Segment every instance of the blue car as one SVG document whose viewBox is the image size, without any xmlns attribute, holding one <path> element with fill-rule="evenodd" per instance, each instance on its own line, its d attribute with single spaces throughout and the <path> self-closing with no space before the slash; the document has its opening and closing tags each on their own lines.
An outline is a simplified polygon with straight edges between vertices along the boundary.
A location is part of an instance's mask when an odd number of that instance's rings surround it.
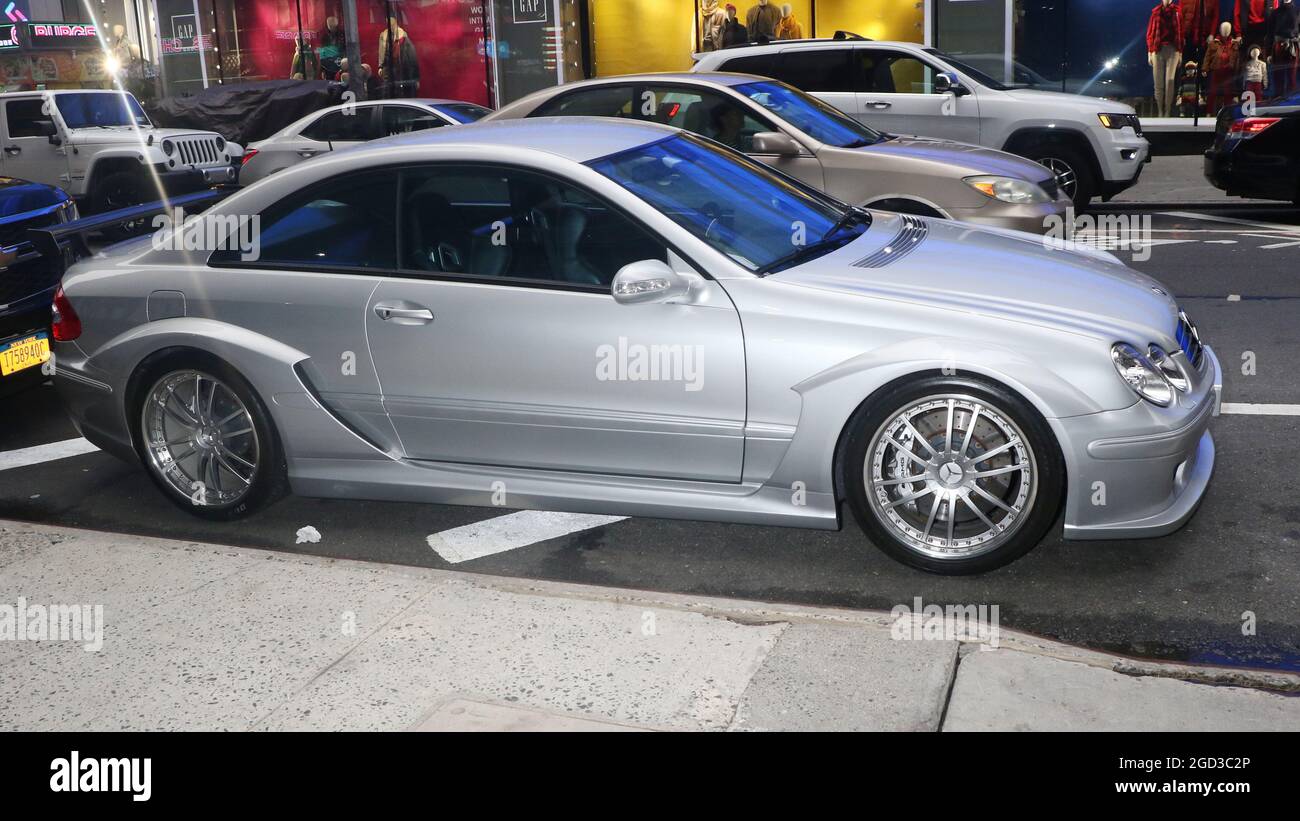
<svg viewBox="0 0 1300 821">
<path fill-rule="evenodd" d="M 61 273 L 32 249 L 27 239 L 27 229 L 55 226 L 78 219 L 77 207 L 69 195 L 59 188 L 10 177 L 0 177 L 0 394 L 6 394 L 39 381 L 44 363 L 49 359 L 52 298 Z"/>
</svg>

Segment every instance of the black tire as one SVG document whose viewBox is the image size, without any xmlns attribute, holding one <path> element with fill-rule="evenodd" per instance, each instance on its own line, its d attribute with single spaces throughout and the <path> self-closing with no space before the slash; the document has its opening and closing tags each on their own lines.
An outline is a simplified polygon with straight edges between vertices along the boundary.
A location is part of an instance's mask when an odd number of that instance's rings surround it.
<svg viewBox="0 0 1300 821">
<path fill-rule="evenodd" d="M 1071 196 L 1075 209 L 1081 211 L 1087 208 L 1092 198 L 1100 194 L 1098 183 L 1089 158 L 1071 146 L 1059 143 L 1041 143 L 1032 147 L 1025 153 L 1026 157 L 1047 167 L 1057 174 L 1058 181 L 1066 190 L 1067 195 Z M 1073 182 L 1067 179 L 1068 173 L 1073 173 Z M 1073 184 L 1073 192 L 1067 190 Z"/>
<path fill-rule="evenodd" d="M 881 389 L 861 405 L 848 427 L 839 468 L 845 495 L 860 527 L 880 550 L 898 561 L 920 570 L 943 575 L 966 575 L 986 572 L 1010 563 L 1036 546 L 1055 522 L 1062 504 L 1066 483 L 1064 461 L 1055 438 L 1043 417 L 1025 400 L 1005 387 L 981 378 L 929 374 L 901 380 Z M 987 550 L 966 555 L 955 550 L 956 539 L 946 542 L 952 553 L 940 557 L 907 540 L 901 528 L 887 519 L 883 503 L 869 499 L 867 471 L 875 468 L 868 460 L 883 443 L 896 442 L 884 429 L 906 409 L 957 394 L 985 407 L 985 425 L 991 430 L 998 428 L 994 416 L 1009 424 L 1025 447 L 1031 471 L 1011 470 L 1016 479 L 976 479 L 987 492 L 989 482 L 1002 481 L 1030 498 L 1010 524 L 991 506 L 985 511 L 992 523 L 1005 525 L 1005 531 L 990 529 Z M 915 509 L 934 501 L 922 536 L 928 536 L 937 510 L 944 513 L 942 520 L 966 518 L 965 526 L 984 527 L 955 495 L 947 503 L 939 492 L 921 496 Z M 963 438 L 962 450 L 968 452 L 967 442 L 978 452 L 976 437 Z M 909 495 L 917 483 L 902 486 L 896 493 Z M 990 464 L 991 456 L 974 461 Z M 976 413 L 974 429 L 979 430 L 980 420 Z M 886 478 L 882 486 L 898 480 Z M 1037 475 L 1035 483 L 1024 477 Z M 967 494 L 978 503 L 981 497 Z M 959 420 L 951 426 L 957 432 Z M 1020 453 L 1014 446 L 1009 453 Z"/>
<path fill-rule="evenodd" d="M 150 181 L 143 173 L 127 171 L 116 171 L 97 179 L 90 194 L 89 200 L 92 214 L 100 214 L 160 199 Z M 137 235 L 148 226 L 143 220 L 103 229 L 102 233 L 109 241 L 118 241 Z"/>
<path fill-rule="evenodd" d="M 128 413 L 135 447 L 143 468 L 163 494 L 177 506 L 198 517 L 216 521 L 230 521 L 246 517 L 273 503 L 288 493 L 287 466 L 280 437 L 264 404 L 251 385 L 231 366 L 211 355 L 196 351 L 170 353 L 144 364 L 133 384 L 135 389 Z M 206 491 L 190 494 L 182 493 L 162 472 L 151 455 L 150 441 L 146 432 L 145 406 L 153 390 L 174 374 L 197 373 L 212 377 L 236 396 L 250 418 L 257 449 L 256 470 L 251 477 L 251 481 L 238 499 L 225 503 L 207 501 Z"/>
</svg>

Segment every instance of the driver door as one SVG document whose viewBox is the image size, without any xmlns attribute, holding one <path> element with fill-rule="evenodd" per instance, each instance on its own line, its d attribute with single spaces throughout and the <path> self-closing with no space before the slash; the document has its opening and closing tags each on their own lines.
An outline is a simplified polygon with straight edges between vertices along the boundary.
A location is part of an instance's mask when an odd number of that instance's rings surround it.
<svg viewBox="0 0 1300 821">
<path fill-rule="evenodd" d="M 68 159 L 64 149 L 51 143 L 48 135 L 41 130 L 41 123 L 53 123 L 53 113 L 46 113 L 44 97 L 35 96 L 4 101 L 4 124 L 3 149 L 0 153 L 4 175 L 61 187 L 70 187 Z"/>
<path fill-rule="evenodd" d="M 641 477 L 738 482 L 741 474 L 745 412 L 745 361 L 739 316 L 716 282 L 699 277 L 699 298 L 679 304 L 618 305 L 609 291 L 614 274 L 626 263 L 655 258 L 683 266 L 658 238 L 590 193 L 552 177 L 513 167 L 447 164 L 404 170 L 401 181 L 399 275 L 386 278 L 368 301 L 367 332 L 388 413 L 407 459 Z"/>
<path fill-rule="evenodd" d="M 978 102 L 974 92 L 961 96 L 937 93 L 933 82 L 940 70 L 932 64 L 906 52 L 879 47 L 861 47 L 853 50 L 861 65 L 857 76 L 861 77 L 862 88 L 858 95 L 858 119 L 867 124 L 896 134 L 940 138 L 978 145 L 980 124 Z"/>
</svg>

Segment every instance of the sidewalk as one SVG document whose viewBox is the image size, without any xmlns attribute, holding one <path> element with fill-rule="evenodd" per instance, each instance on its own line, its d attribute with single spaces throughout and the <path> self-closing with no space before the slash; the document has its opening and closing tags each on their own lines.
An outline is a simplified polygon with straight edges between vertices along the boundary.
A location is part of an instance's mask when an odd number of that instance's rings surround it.
<svg viewBox="0 0 1300 821">
<path fill-rule="evenodd" d="M 320 729 L 733 730 L 1300 730 L 1300 699 L 1267 691 L 1300 692 L 1300 677 L 1139 662 L 1062 645 L 1001 629 L 998 650 L 953 640 L 893 640 L 888 614 L 709 599 L 381 565 L 0 521 L 0 635 L 20 605 L 103 605 L 103 649 L 89 653 L 74 641 L 0 640 L 0 730 Z"/>
</svg>

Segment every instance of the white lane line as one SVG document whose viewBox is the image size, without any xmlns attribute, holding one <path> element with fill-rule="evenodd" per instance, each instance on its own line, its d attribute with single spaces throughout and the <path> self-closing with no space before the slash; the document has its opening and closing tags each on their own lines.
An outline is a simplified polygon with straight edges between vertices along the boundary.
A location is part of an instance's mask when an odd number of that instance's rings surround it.
<svg viewBox="0 0 1300 821">
<path fill-rule="evenodd" d="M 97 451 L 96 447 L 84 438 L 76 438 L 47 444 L 0 452 L 0 471 L 52 461 Z"/>
<path fill-rule="evenodd" d="M 1261 415 L 1278 416 L 1300 416 L 1300 404 L 1258 404 L 1236 403 L 1221 403 L 1221 414 Z"/>
<path fill-rule="evenodd" d="M 522 511 L 489 519 L 429 535 L 426 541 L 442 559 L 454 564 L 515 549 L 539 542 L 621 521 L 629 517 L 538 511 Z"/>
<path fill-rule="evenodd" d="M 1300 233 L 1300 226 L 1244 220 L 1237 218 L 1187 212 L 1161 212 L 1168 216 L 1246 226 L 1258 230 L 1277 231 L 1292 234 Z"/>
</svg>

